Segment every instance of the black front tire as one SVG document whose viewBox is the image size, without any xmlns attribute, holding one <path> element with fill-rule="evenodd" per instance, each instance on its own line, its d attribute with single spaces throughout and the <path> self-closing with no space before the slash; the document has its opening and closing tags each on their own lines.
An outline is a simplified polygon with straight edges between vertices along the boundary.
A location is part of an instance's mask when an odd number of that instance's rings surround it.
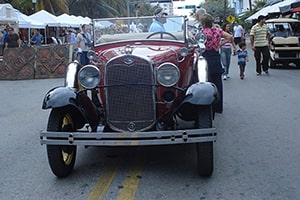
<svg viewBox="0 0 300 200">
<path fill-rule="evenodd" d="M 68 176 L 73 170 L 76 158 L 76 153 L 77 147 L 73 145 L 47 145 L 47 152 L 49 164 L 52 171 L 56 176 L 61 178 L 64 177 Z M 70 114 L 66 110 L 62 109 L 53 109 L 50 114 L 48 122 L 48 126 L 47 130 L 50 131 L 63 131 L 67 132 L 74 131 L 75 129 L 74 122 Z"/>
<path fill-rule="evenodd" d="M 197 156 L 197 164 L 198 174 L 203 177 L 209 177 L 212 175 L 214 166 L 214 158 L 213 153 L 214 155 L 213 148 L 213 142 L 202 142 L 196 144 Z M 213 124 L 212 123 L 212 114 L 213 116 L 212 106 L 200 106 L 198 109 L 198 116 L 196 122 L 196 128 L 212 128 Z"/>
</svg>

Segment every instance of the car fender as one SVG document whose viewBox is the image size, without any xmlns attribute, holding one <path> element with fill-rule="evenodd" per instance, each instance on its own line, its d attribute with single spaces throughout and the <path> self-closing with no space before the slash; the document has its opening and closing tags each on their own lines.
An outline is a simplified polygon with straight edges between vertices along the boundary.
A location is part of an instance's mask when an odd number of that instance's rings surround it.
<svg viewBox="0 0 300 200">
<path fill-rule="evenodd" d="M 56 87 L 49 91 L 44 98 L 42 107 L 43 109 L 58 108 L 62 108 L 70 106 L 74 108 L 73 110 L 76 110 L 76 118 L 80 119 L 84 119 L 85 122 L 86 120 L 90 124 L 93 131 L 96 129 L 99 121 L 99 117 L 100 117 L 95 106 L 92 102 L 90 98 L 83 92 L 79 93 L 74 90 L 73 88 L 67 87 Z"/>
<path fill-rule="evenodd" d="M 70 105 L 77 107 L 77 106 L 75 103 L 77 95 L 74 89 L 73 89 L 69 87 L 56 87 L 47 92 L 47 93 L 44 98 L 42 106 L 43 109 L 56 108 L 62 107 Z"/>
<path fill-rule="evenodd" d="M 186 96 L 183 102 L 181 103 L 189 103 L 195 105 L 209 105 L 213 103 L 217 100 L 218 96 L 217 88 L 216 87 L 213 83 L 207 82 L 197 82 L 189 87 L 186 92 Z"/>
</svg>

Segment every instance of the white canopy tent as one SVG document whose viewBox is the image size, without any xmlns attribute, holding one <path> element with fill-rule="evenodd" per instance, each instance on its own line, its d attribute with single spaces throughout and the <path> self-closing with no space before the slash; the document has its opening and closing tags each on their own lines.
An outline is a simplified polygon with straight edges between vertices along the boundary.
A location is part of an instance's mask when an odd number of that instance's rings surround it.
<svg viewBox="0 0 300 200">
<path fill-rule="evenodd" d="M 59 16 L 52 15 L 52 14 L 44 10 L 42 10 L 30 16 L 29 17 L 29 18 L 43 23 L 49 26 L 50 27 L 79 27 L 83 24 L 89 24 L 91 23 L 91 19 L 87 17 L 83 17 L 79 16 L 78 17 L 73 15 L 63 14 Z"/>
<path fill-rule="evenodd" d="M 270 13 L 280 13 L 280 8 L 278 7 L 288 6 L 286 5 L 291 5 L 291 4 L 296 2 L 300 0 L 285 0 L 283 1 L 282 1 L 272 5 L 264 7 L 260 10 L 246 19 L 245 21 L 248 22 L 253 22 L 251 21 L 256 19 L 261 15 L 266 16 Z"/>
<path fill-rule="evenodd" d="M 19 23 L 19 28 L 35 28 L 44 29 L 46 25 L 46 24 L 43 23 L 32 19 L 28 17 L 28 16 L 20 12 L 20 11 L 15 9 L 15 11 L 17 15 Z"/>
<path fill-rule="evenodd" d="M 17 27 L 18 22 L 18 18 L 13 7 L 9 4 L 8 3 L 6 4 L 0 4 L 0 24 L 6 25 L 4 24 L 9 24 L 14 27 Z"/>
<path fill-rule="evenodd" d="M 88 24 L 92 23 L 92 20 L 90 18 L 86 17 L 72 15 L 71 16 L 73 19 L 78 21 L 78 23 L 82 25 L 83 24 Z"/>
<path fill-rule="evenodd" d="M 45 23 L 47 26 L 56 27 L 64 26 L 66 24 L 63 24 L 58 21 L 56 16 L 44 10 L 40 10 L 42 11 L 39 11 L 29 16 L 29 18 L 34 20 L 37 21 Z"/>
<path fill-rule="evenodd" d="M 92 23 L 92 20 L 91 19 L 87 17 L 78 16 L 76 17 L 79 21 L 80 19 L 81 24 L 88 24 Z"/>
<path fill-rule="evenodd" d="M 69 25 L 66 27 L 74 27 L 79 28 L 81 24 L 81 21 L 76 18 L 75 16 L 71 16 L 67 14 L 63 13 L 65 14 L 63 14 L 59 16 L 57 16 L 57 20 L 62 24 L 64 24 Z"/>
</svg>

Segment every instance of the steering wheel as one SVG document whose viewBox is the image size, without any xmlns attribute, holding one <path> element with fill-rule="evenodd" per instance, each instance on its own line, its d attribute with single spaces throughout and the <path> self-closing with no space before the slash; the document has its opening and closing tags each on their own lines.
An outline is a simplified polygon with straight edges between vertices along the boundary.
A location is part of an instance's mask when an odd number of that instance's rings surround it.
<svg viewBox="0 0 300 200">
<path fill-rule="evenodd" d="M 176 36 L 168 32 L 153 32 L 153 33 L 147 36 L 146 39 L 148 39 L 156 35 L 160 35 L 160 39 L 163 39 L 163 35 L 168 35 L 174 39 L 177 40 Z"/>
</svg>

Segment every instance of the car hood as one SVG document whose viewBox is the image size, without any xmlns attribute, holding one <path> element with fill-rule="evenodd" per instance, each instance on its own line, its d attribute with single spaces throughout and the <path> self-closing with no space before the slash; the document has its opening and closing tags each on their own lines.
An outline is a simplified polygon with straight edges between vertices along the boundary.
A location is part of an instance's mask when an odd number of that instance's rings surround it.
<svg viewBox="0 0 300 200">
<path fill-rule="evenodd" d="M 105 62 L 105 63 L 109 61 L 110 59 L 123 55 L 129 54 L 150 59 L 153 63 L 154 64 L 165 62 L 175 62 L 177 59 L 180 48 L 177 46 L 154 45 L 148 46 L 150 45 L 126 45 L 128 46 L 117 47 L 111 48 L 104 50 L 103 49 L 99 55 L 101 60 Z"/>
</svg>

